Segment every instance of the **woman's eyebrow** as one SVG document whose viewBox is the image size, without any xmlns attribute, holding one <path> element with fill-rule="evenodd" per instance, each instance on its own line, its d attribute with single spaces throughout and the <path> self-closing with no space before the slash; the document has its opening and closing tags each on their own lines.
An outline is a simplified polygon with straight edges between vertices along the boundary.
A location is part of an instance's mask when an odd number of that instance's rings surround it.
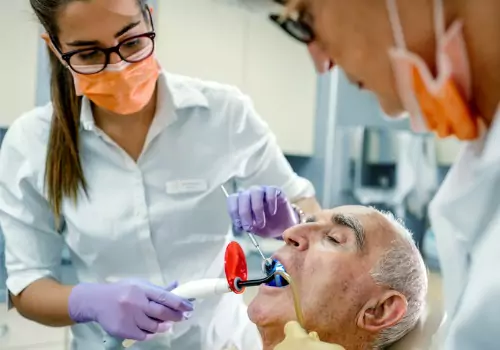
<svg viewBox="0 0 500 350">
<path fill-rule="evenodd" d="M 72 42 L 66 43 L 66 45 L 75 47 L 90 46 L 95 46 L 100 44 L 99 41 L 95 40 L 77 40 Z M 130 23 L 120 30 L 115 34 L 115 38 L 117 38 L 125 34 L 132 29 L 138 26 L 141 22 L 142 21 L 138 21 L 136 22 Z"/>
</svg>

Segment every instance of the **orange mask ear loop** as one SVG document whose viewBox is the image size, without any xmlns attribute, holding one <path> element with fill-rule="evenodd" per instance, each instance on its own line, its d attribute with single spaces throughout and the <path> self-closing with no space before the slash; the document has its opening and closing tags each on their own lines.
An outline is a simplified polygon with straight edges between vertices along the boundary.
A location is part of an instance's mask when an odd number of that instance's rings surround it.
<svg viewBox="0 0 500 350">
<path fill-rule="evenodd" d="M 446 81 L 436 94 L 431 94 L 425 84 L 417 67 L 413 66 L 412 69 L 413 83 L 413 87 L 426 123 L 430 130 L 434 131 L 442 138 L 454 135 L 460 140 L 475 140 L 479 135 L 479 131 L 478 118 L 471 113 L 456 85 L 451 78 Z"/>
</svg>

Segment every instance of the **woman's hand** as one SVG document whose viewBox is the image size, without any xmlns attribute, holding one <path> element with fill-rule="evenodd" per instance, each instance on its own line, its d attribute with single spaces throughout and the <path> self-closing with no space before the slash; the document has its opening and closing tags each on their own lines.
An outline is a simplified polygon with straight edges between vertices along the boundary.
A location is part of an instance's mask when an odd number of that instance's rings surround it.
<svg viewBox="0 0 500 350">
<path fill-rule="evenodd" d="M 241 191 L 228 197 L 228 210 L 234 226 L 239 229 L 247 231 L 266 238 L 280 238 L 285 230 L 299 223 L 299 216 L 294 209 L 284 194 L 279 188 L 270 186 L 262 186 L 260 187 L 253 187 L 248 190 Z"/>
<path fill-rule="evenodd" d="M 194 306 L 188 301 L 171 293 L 178 283 L 172 284 L 164 288 L 146 282 L 134 280 L 108 284 L 80 284 L 74 287 L 70 295 L 68 308 L 71 319 L 76 323 L 97 322 L 110 335 L 118 338 L 145 341 L 149 335 L 167 331 L 173 322 L 177 322 L 187 319 Z"/>
</svg>

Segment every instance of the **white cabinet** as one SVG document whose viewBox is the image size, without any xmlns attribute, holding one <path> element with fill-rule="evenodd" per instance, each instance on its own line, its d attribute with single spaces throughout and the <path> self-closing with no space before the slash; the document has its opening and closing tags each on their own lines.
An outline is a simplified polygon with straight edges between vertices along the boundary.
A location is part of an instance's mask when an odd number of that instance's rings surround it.
<svg viewBox="0 0 500 350">
<path fill-rule="evenodd" d="M 158 4 L 158 13 L 156 17 L 157 41 L 157 54 L 165 69 L 173 73 L 185 75 L 203 79 L 217 81 L 241 87 L 243 80 L 243 66 L 244 44 L 243 39 L 245 28 L 245 13 L 234 7 L 207 0 L 161 0 Z"/>
<path fill-rule="evenodd" d="M 276 135 L 279 143 L 285 153 L 296 155 L 312 155 L 314 150 L 314 130 L 316 106 L 316 75 L 307 53 L 305 46 L 293 40 L 267 19 L 266 14 L 261 12 L 256 13 L 227 2 L 211 0 L 161 0 L 158 5 L 156 25 L 158 30 L 157 49 L 158 55 L 165 68 L 170 72 L 235 85 L 252 98 L 259 113 Z"/>
<path fill-rule="evenodd" d="M 5 127 L 10 125 L 12 121 L 35 106 L 38 44 L 41 39 L 39 35 L 38 25 L 30 8 L 29 1 L 0 1 L 0 32 L 2 32 L 2 46 L 4 50 L 0 62 L 0 127 Z"/>
<path fill-rule="evenodd" d="M 249 13 L 250 20 L 246 42 L 246 48 L 243 90 L 251 96 L 254 100 L 257 110 L 268 123 L 276 135 L 280 145 L 285 152 L 296 155 L 311 155 L 314 151 L 314 125 L 316 105 L 316 88 L 317 77 L 305 46 L 287 35 L 264 16 L 260 14 Z"/>
</svg>

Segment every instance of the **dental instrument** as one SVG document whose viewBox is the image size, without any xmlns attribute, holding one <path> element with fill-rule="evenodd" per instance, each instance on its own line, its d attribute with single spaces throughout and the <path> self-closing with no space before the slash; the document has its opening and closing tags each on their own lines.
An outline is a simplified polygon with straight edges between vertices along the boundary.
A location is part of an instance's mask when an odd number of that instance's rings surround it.
<svg viewBox="0 0 500 350">
<path fill-rule="evenodd" d="M 298 291 L 290 276 L 286 272 L 284 267 L 278 260 L 272 260 L 271 266 L 266 267 L 266 277 L 260 279 L 248 280 L 248 269 L 245 255 L 240 245 L 236 242 L 231 242 L 226 249 L 224 264 L 225 278 L 204 279 L 188 282 L 181 285 L 172 291 L 172 293 L 191 301 L 232 292 L 236 294 L 242 294 L 247 287 L 255 287 L 265 284 L 272 287 L 285 287 L 290 285 L 294 298 L 294 305 L 298 321 L 302 326 L 303 322 L 303 318 L 298 296 Z M 103 341 L 105 350 L 122 350 L 131 347 L 137 341 L 118 339 L 106 334 Z"/>
<path fill-rule="evenodd" d="M 268 258 L 266 258 L 262 251 L 260 246 L 255 237 L 253 233 L 246 231 L 245 231 L 247 234 L 252 243 L 262 257 L 264 264 L 263 271 L 265 271 L 264 268 L 272 265 L 272 259 Z M 223 192 L 227 199 L 229 196 L 229 194 L 225 188 L 224 185 L 220 186 Z"/>
</svg>

